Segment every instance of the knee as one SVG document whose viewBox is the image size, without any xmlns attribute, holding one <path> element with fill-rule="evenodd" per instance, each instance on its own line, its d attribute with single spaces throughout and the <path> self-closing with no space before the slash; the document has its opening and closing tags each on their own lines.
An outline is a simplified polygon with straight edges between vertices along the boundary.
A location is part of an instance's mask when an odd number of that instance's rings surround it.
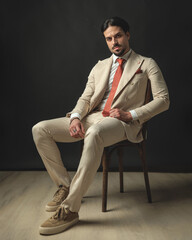
<svg viewBox="0 0 192 240">
<path fill-rule="evenodd" d="M 44 121 L 38 123 L 32 127 L 32 132 L 33 138 L 35 142 L 38 142 L 39 139 L 44 136 L 46 132 L 45 130 L 45 126 Z"/>
<path fill-rule="evenodd" d="M 102 136 L 101 131 L 101 129 L 96 125 L 91 126 L 89 129 L 88 129 L 86 133 L 86 137 L 93 138 L 91 139 L 101 138 L 101 134 Z"/>
</svg>

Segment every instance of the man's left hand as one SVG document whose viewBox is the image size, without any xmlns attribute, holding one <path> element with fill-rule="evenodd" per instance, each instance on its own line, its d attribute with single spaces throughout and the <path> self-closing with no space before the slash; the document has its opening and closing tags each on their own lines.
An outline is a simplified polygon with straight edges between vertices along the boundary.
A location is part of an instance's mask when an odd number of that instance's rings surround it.
<svg viewBox="0 0 192 240">
<path fill-rule="evenodd" d="M 111 114 L 108 116 L 115 118 L 116 118 L 127 123 L 132 121 L 133 120 L 132 116 L 130 112 L 126 112 L 120 109 L 117 108 L 111 109 L 109 113 Z"/>
</svg>

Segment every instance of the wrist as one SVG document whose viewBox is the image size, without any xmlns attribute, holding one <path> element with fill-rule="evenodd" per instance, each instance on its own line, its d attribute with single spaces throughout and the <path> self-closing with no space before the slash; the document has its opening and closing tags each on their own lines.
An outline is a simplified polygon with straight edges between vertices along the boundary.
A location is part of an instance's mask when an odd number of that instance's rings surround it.
<svg viewBox="0 0 192 240">
<path fill-rule="evenodd" d="M 128 122 L 134 121 L 133 120 L 133 118 L 131 112 L 128 112 L 127 117 L 128 115 Z"/>
<path fill-rule="evenodd" d="M 70 120 L 70 124 L 71 124 L 73 120 L 78 119 L 79 121 L 81 120 L 77 117 L 72 118 Z"/>
<path fill-rule="evenodd" d="M 132 117 L 132 120 L 138 120 L 138 116 L 135 110 L 131 110 L 129 111 Z"/>
</svg>

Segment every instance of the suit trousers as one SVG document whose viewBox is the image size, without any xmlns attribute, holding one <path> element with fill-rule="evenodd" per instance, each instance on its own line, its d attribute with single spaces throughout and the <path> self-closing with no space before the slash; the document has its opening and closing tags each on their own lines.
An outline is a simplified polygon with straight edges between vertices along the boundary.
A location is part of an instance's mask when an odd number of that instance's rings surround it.
<svg viewBox="0 0 192 240">
<path fill-rule="evenodd" d="M 60 152 L 57 146 L 56 142 L 74 142 L 82 140 L 81 138 L 75 138 L 71 137 L 69 131 L 70 119 L 66 117 L 43 121 L 36 124 L 32 130 L 34 142 L 45 166 L 50 176 L 57 186 L 62 185 L 70 187 L 68 196 L 62 204 L 72 212 L 78 212 L 80 208 L 82 199 L 93 179 L 100 165 L 104 147 L 109 146 L 120 141 L 127 139 L 124 127 L 121 121 L 115 118 L 107 117 L 103 117 L 101 111 L 93 112 L 85 117 L 82 121 L 85 129 L 84 145 L 79 165 L 76 173 L 72 180 L 72 182 L 61 158 Z"/>
</svg>

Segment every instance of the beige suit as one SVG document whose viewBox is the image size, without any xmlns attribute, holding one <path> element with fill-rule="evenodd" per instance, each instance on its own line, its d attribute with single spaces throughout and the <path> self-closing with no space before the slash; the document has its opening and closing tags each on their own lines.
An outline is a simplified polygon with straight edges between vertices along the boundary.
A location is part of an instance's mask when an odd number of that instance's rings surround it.
<svg viewBox="0 0 192 240">
<path fill-rule="evenodd" d="M 142 124 L 154 116 L 168 109 L 169 105 L 169 97 L 167 87 L 161 72 L 159 68 L 153 59 L 144 57 L 135 53 L 133 50 L 126 64 L 118 87 L 112 104 L 112 108 L 119 108 L 125 111 L 135 110 L 139 118 L 139 121 L 136 121 L 130 124 L 123 123 L 126 133 L 128 139 L 133 142 L 139 142 L 143 139 L 140 130 L 141 130 Z M 89 76 L 85 91 L 79 99 L 72 113 L 76 112 L 80 114 L 82 118 L 83 118 L 97 107 L 104 95 L 108 82 L 109 75 L 112 62 L 112 56 L 109 58 L 98 62 L 92 70 Z M 145 98 L 146 89 L 148 78 L 151 83 L 152 92 L 153 96 L 153 101 L 144 106 L 143 106 Z M 142 72 L 142 73 L 135 74 L 140 67 Z M 67 116 L 71 116 L 68 113 Z"/>
<path fill-rule="evenodd" d="M 123 73 L 112 104 L 112 108 L 119 108 L 125 111 L 135 110 L 138 116 L 138 120 L 130 123 L 125 123 L 117 119 L 109 117 L 103 117 L 101 111 L 96 111 L 98 105 L 101 101 L 104 95 L 108 83 L 110 71 L 112 63 L 112 57 L 98 62 L 92 70 L 90 74 L 86 87 L 82 95 L 79 99 L 74 109 L 63 118 L 56 119 L 40 122 L 33 127 L 33 137 L 39 153 L 52 179 L 57 185 L 62 184 L 66 186 L 70 186 L 70 192 L 66 200 L 63 202 L 64 206 L 75 212 L 79 211 L 81 200 L 93 179 L 100 164 L 103 148 L 125 139 L 127 139 L 133 142 L 138 142 L 142 141 L 141 127 L 143 123 L 159 113 L 168 109 L 169 105 L 169 99 L 167 87 L 159 68 L 153 59 L 144 57 L 133 52 L 131 54 L 125 65 Z M 84 142 L 84 148 L 77 172 L 72 181 L 72 183 L 61 159 L 60 153 L 55 142 L 74 142 L 82 139 L 72 138 L 69 133 L 69 117 L 71 113 L 79 113 L 86 131 Z M 150 80 L 152 89 L 153 99 L 150 103 L 143 106 L 148 78 Z"/>
</svg>

